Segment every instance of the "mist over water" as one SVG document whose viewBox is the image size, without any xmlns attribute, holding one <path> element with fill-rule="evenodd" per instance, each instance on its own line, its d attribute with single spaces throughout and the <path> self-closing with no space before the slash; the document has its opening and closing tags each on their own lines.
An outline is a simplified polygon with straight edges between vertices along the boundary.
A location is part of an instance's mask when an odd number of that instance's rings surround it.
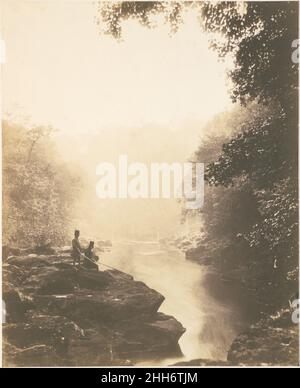
<svg viewBox="0 0 300 388">
<path fill-rule="evenodd" d="M 179 361 L 201 358 L 226 360 L 228 350 L 235 337 L 246 324 L 239 310 L 239 306 L 222 299 L 212 297 L 209 288 L 209 283 L 214 283 L 215 276 L 211 268 L 185 260 L 184 254 L 175 249 L 165 249 L 155 242 L 147 242 L 130 241 L 115 243 L 111 252 L 100 255 L 100 261 L 132 275 L 136 280 L 145 282 L 150 287 L 161 293 L 166 298 L 160 309 L 163 313 L 174 316 L 187 329 L 179 343 L 183 354 L 182 358 L 155 360 L 155 364 L 165 365 Z M 227 295 L 229 284 L 225 286 L 217 281 L 214 287 L 218 288 L 219 294 Z M 100 265 L 101 270 L 107 269 L 104 267 Z"/>
</svg>

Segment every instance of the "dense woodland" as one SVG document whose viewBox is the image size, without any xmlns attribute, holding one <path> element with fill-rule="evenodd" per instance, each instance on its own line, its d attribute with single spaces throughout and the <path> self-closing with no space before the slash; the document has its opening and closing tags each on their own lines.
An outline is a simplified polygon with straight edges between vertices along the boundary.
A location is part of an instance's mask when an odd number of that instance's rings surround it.
<svg viewBox="0 0 300 388">
<path fill-rule="evenodd" d="M 274 295 L 278 303 L 297 288 L 298 270 L 298 149 L 298 56 L 295 52 L 295 40 L 298 36 L 298 2 L 250 2 L 246 3 L 226 2 L 123 2 L 113 3 L 106 2 L 99 5 L 98 21 L 106 33 L 113 35 L 116 39 L 122 40 L 122 21 L 132 18 L 137 19 L 144 27 L 154 28 L 153 15 L 161 14 L 169 25 L 171 34 L 175 33 L 184 19 L 184 11 L 193 7 L 199 14 L 199 23 L 203 32 L 210 35 L 212 49 L 216 50 L 221 60 L 229 55 L 234 56 L 234 68 L 228 74 L 231 81 L 231 97 L 236 106 L 233 112 L 216 117 L 208 126 L 207 137 L 195 152 L 195 160 L 206 163 L 206 200 L 200 216 L 204 218 L 206 235 L 204 242 L 214 248 L 214 255 L 224 259 L 227 253 L 229 263 L 224 267 L 245 268 L 253 288 L 258 288 L 267 295 Z"/>
<path fill-rule="evenodd" d="M 54 131 L 51 127 L 37 127 L 29 125 L 12 124 L 4 120 L 3 127 L 3 217 L 4 221 L 3 234 L 3 244 L 15 246 L 43 246 L 47 244 L 62 244 L 69 240 L 72 218 L 74 214 L 72 208 L 80 191 L 80 177 L 68 168 L 65 163 L 61 161 L 52 138 Z"/>
</svg>

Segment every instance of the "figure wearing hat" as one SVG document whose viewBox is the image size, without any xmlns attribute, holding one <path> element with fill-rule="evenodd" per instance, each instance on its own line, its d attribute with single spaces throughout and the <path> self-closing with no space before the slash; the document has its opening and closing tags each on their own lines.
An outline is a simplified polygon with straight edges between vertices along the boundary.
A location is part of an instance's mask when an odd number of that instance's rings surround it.
<svg viewBox="0 0 300 388">
<path fill-rule="evenodd" d="M 72 255 L 74 268 L 76 266 L 76 262 L 80 263 L 79 264 L 79 268 L 81 265 L 81 261 L 82 251 L 79 240 L 80 232 L 79 230 L 75 230 L 74 237 L 74 238 L 72 241 Z"/>
</svg>

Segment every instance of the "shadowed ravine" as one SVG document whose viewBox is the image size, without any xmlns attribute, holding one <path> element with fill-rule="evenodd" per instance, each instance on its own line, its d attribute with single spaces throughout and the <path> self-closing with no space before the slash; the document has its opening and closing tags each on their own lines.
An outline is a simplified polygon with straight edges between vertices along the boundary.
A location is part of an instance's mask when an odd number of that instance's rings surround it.
<svg viewBox="0 0 300 388">
<path fill-rule="evenodd" d="M 156 364 L 168 364 L 173 362 L 189 360 L 197 358 L 221 360 L 226 360 L 230 345 L 239 332 L 246 327 L 248 318 L 241 315 L 240 301 L 232 302 L 231 297 L 234 290 L 231 284 L 214 281 L 216 277 L 211 269 L 186 260 L 183 254 L 177 250 L 168 250 L 153 242 L 120 242 L 114 244 L 112 251 L 102 256 L 102 261 L 132 275 L 137 280 L 142 281 L 165 296 L 165 301 L 161 307 L 160 311 L 173 316 L 187 329 L 179 342 L 184 357 L 174 359 L 148 360 L 142 360 L 148 364 L 151 360 Z M 210 284 L 215 284 L 211 291 Z M 216 299 L 210 295 L 217 295 Z"/>
</svg>

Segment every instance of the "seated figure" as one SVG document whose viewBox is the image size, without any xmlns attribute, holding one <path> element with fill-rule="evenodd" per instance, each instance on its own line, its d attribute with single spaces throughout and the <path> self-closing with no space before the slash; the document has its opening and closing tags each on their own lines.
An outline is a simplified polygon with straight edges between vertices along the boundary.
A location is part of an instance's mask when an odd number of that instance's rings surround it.
<svg viewBox="0 0 300 388">
<path fill-rule="evenodd" d="M 97 263 L 99 259 L 99 257 L 94 254 L 94 241 L 90 241 L 88 248 L 84 251 L 84 256 L 85 254 L 84 261 L 84 266 L 85 268 L 94 269 L 98 269 L 98 267 Z"/>
</svg>

